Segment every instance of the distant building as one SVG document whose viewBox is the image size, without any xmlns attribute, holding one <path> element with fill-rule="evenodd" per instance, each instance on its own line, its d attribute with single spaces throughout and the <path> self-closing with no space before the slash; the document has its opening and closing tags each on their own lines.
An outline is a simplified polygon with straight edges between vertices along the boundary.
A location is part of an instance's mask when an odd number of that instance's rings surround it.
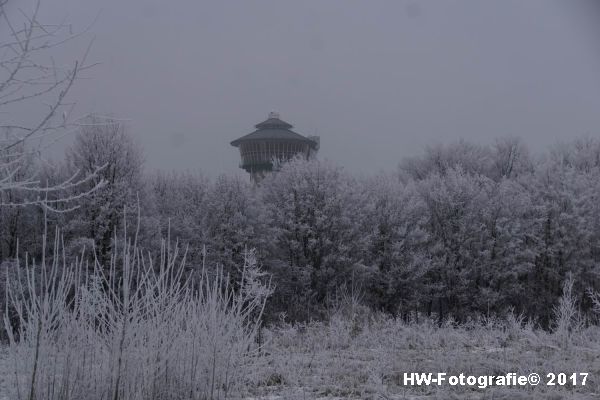
<svg viewBox="0 0 600 400">
<path fill-rule="evenodd" d="M 231 142 L 232 146 L 239 148 L 241 157 L 240 167 L 249 173 L 253 182 L 260 182 L 266 173 L 273 170 L 278 163 L 287 161 L 299 155 L 307 159 L 314 157 L 319 147 L 319 137 L 314 136 L 306 137 L 292 131 L 293 126 L 279 118 L 279 113 L 271 112 L 266 120 L 254 126 L 257 130 Z"/>
</svg>

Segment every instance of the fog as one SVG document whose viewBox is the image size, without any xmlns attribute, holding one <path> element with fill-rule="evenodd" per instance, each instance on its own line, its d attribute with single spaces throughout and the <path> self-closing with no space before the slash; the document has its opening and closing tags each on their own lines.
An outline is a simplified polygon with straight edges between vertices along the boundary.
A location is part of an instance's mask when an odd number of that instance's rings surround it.
<svg viewBox="0 0 600 400">
<path fill-rule="evenodd" d="M 420 152 L 428 144 L 465 139 L 489 144 L 498 136 L 519 136 L 535 150 L 574 136 L 597 135 L 600 124 L 600 83 L 599 8 L 591 1 L 402 1 L 252 1 L 56 0 L 45 4 L 41 14 L 50 22 L 65 18 L 80 30 L 90 26 L 86 41 L 95 37 L 90 59 L 101 63 L 79 81 L 70 96 L 77 101 L 77 113 L 109 113 L 129 120 L 130 129 L 144 146 L 147 168 L 203 170 L 207 175 L 238 172 L 239 153 L 228 142 L 253 130 L 253 125 L 265 119 L 269 111 L 278 111 L 300 134 L 321 136 L 320 157 L 334 161 L 353 172 L 366 173 L 395 169 L 400 158 Z M 71 45 L 62 60 L 80 56 L 83 43 Z"/>
</svg>

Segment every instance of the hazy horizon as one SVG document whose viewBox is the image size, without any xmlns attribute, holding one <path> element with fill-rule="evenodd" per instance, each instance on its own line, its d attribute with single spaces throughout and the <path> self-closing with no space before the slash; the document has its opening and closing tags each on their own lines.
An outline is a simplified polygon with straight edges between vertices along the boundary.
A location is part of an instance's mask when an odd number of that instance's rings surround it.
<svg viewBox="0 0 600 400">
<path fill-rule="evenodd" d="M 296 2 L 289 1 L 205 2 L 181 1 L 165 4 L 151 0 L 120 1 L 60 0 L 41 12 L 49 23 L 65 18 L 77 29 L 83 29 L 97 17 L 87 38 L 95 37 L 90 60 L 100 62 L 70 93 L 80 115 L 89 112 L 109 113 L 130 120 L 129 126 L 144 148 L 147 168 L 203 170 L 207 175 L 238 172 L 239 153 L 228 142 L 247 133 L 271 111 L 278 111 L 300 134 L 321 136 L 320 157 L 338 163 L 353 172 L 368 173 L 395 169 L 400 159 L 421 152 L 426 145 L 464 139 L 486 144 L 501 136 L 520 136 L 534 151 L 574 136 L 597 135 L 600 122 L 600 49 L 597 45 L 599 8 L 591 1 L 517 1 L 487 2 L 464 1 Z M 82 42 L 61 56 L 64 62 L 81 55 Z"/>
</svg>

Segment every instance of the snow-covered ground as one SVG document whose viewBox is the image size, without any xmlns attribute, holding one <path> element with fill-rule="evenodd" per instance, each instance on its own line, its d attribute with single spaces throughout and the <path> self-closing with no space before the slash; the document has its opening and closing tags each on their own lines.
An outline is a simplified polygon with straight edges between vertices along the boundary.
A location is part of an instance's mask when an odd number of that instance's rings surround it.
<svg viewBox="0 0 600 400">
<path fill-rule="evenodd" d="M 12 400 L 12 391 L 9 390 L 8 382 L 8 378 L 10 371 L 8 363 L 7 356 L 6 348 L 0 344 L 0 400 Z"/>
<path fill-rule="evenodd" d="M 357 327 L 355 322 L 336 318 L 335 322 L 285 326 L 264 330 L 263 335 L 266 340 L 262 361 L 248 378 L 244 392 L 239 394 L 244 400 L 365 399 L 413 400 L 454 399 L 514 399 L 583 400 L 600 398 L 600 328 L 592 327 L 572 333 L 566 341 L 555 334 L 539 330 L 511 325 L 500 326 L 438 327 L 431 323 L 411 325 L 391 320 L 374 321 Z M 589 376 L 585 386 L 545 386 L 516 388 L 490 387 L 484 389 L 444 386 L 436 387 L 409 387 L 402 384 L 403 372 L 418 372 L 445 372 L 449 374 L 498 375 L 514 372 L 520 374 L 536 372 L 543 376 L 549 372 L 559 373 L 588 372 Z M 12 400 L 14 396 L 6 385 L 11 372 L 6 360 L 6 350 L 0 351 L 0 400 Z"/>
<path fill-rule="evenodd" d="M 458 399 L 600 399 L 600 331 L 594 327 L 573 335 L 565 347 L 559 338 L 546 332 L 515 327 L 452 327 L 438 328 L 428 324 L 410 325 L 389 321 L 361 328 L 357 330 L 349 323 L 344 329 L 343 324 L 314 324 L 300 328 L 291 326 L 270 332 L 270 341 L 265 348 L 267 363 L 259 374 L 256 386 L 251 391 L 252 397 L 259 399 Z M 544 376 L 549 372 L 559 373 L 588 372 L 589 377 L 585 387 L 560 386 L 514 387 L 463 388 L 446 385 L 430 387 L 409 387 L 402 384 L 403 372 L 445 372 L 449 374 L 488 375 L 499 375 L 513 372 L 526 375 L 534 371 Z"/>
</svg>

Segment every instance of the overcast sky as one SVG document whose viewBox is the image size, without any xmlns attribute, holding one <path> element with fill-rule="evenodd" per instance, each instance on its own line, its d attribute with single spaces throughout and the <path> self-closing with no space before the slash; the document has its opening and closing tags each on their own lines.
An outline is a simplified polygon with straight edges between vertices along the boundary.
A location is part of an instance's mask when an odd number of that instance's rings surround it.
<svg viewBox="0 0 600 400">
<path fill-rule="evenodd" d="M 52 21 L 65 16 L 78 28 L 83 28 L 99 15 L 90 32 L 96 37 L 91 58 L 102 63 L 72 91 L 80 113 L 94 111 L 131 119 L 130 128 L 144 146 L 148 168 L 203 170 L 209 176 L 238 171 L 239 153 L 228 142 L 249 132 L 274 109 L 301 134 L 322 136 L 320 157 L 329 159 L 354 172 L 368 173 L 395 169 L 401 157 L 417 154 L 428 144 L 464 139 L 490 144 L 496 136 L 520 136 L 535 150 L 570 136 L 600 135 L 600 8 L 595 0 L 401 1 L 330 1 L 68 0 L 45 0 L 44 16 Z M 82 50 L 73 46 L 73 58 Z"/>
</svg>

